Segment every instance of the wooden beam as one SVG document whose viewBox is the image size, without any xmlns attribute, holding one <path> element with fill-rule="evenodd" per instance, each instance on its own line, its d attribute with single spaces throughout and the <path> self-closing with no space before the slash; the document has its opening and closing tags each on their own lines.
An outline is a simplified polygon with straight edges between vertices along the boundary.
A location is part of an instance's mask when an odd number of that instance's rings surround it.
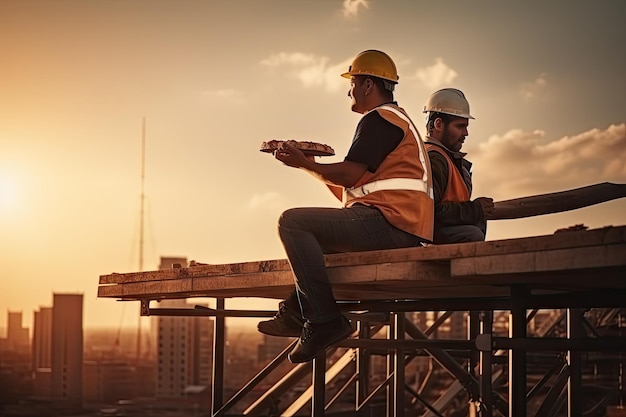
<svg viewBox="0 0 626 417">
<path fill-rule="evenodd" d="M 560 232 L 553 235 L 495 241 L 366 252 L 333 254 L 326 257 L 330 280 L 337 299 L 344 300 L 370 300 L 445 297 L 480 297 L 508 295 L 507 285 L 518 283 L 530 284 L 542 289 L 623 288 L 626 284 L 626 225 L 586 231 L 572 231 Z M 231 298 L 236 297 L 284 298 L 294 287 L 293 273 L 286 259 L 216 265 L 205 265 L 156 271 L 101 275 L 98 296 L 125 300 L 203 297 Z M 591 273 L 600 275 L 598 280 L 589 277 Z"/>
<path fill-rule="evenodd" d="M 326 256 L 326 263 L 329 268 L 342 266 L 365 265 L 411 261 L 428 261 L 432 262 L 486 255 L 499 255 L 511 253 L 591 246 L 626 242 L 626 226 L 608 227 L 587 231 L 572 231 L 562 232 L 551 235 L 493 241 L 395 249 L 391 250 L 358 252 L 334 254 Z M 109 274 L 100 276 L 99 284 L 123 284 L 135 282 L 202 277 L 243 275 L 264 272 L 290 271 L 290 265 L 286 259 L 280 259 L 217 265 L 206 265 L 153 271 Z"/>
<path fill-rule="evenodd" d="M 495 213 L 486 219 L 490 220 L 515 219 L 548 214 L 568 211 L 585 207 L 620 198 L 626 197 L 626 184 L 617 184 L 605 182 L 584 187 L 558 192 L 519 198 L 503 201 L 495 202 Z"/>
<path fill-rule="evenodd" d="M 275 271 L 285 271 L 290 270 L 290 265 L 286 259 L 280 259 L 278 260 L 268 260 L 226 264 L 211 264 L 151 271 L 124 273 L 115 273 L 100 276 L 100 284 L 108 284 L 125 283 L 145 281 L 156 281 L 170 279 L 175 279 L 199 277 L 216 276 L 236 275 Z"/>
<path fill-rule="evenodd" d="M 626 244 L 607 245 L 585 248 L 575 248 L 512 254 L 483 256 L 469 258 L 455 259 L 451 261 L 451 277 L 499 275 L 504 274 L 519 274 L 552 271 L 561 271 L 565 272 L 575 270 L 621 266 L 626 267 Z"/>
</svg>

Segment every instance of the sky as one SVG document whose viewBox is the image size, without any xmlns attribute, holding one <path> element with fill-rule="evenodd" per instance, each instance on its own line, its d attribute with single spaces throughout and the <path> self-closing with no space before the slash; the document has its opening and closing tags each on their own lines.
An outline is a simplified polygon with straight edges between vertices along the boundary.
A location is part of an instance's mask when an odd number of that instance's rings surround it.
<svg viewBox="0 0 626 417">
<path fill-rule="evenodd" d="M 183 257 L 207 263 L 228 263 L 285 258 L 275 227 L 281 211 L 297 206 L 339 206 L 324 186 L 306 173 L 285 166 L 259 150 L 261 142 L 273 139 L 309 140 L 330 144 L 338 154 L 317 161 L 334 163 L 344 158 L 361 115 L 351 112 L 347 81 L 339 76 L 361 50 L 378 49 L 388 53 L 396 63 L 400 78 L 395 97 L 425 135 L 423 107 L 430 93 L 444 87 L 460 88 L 467 95 L 473 117 L 463 151 L 474 164 L 474 197 L 485 196 L 501 200 L 570 189 L 603 182 L 626 183 L 626 3 L 620 0 L 595 2 L 575 0 L 504 2 L 450 0 L 442 2 L 371 0 L 107 0 L 0 0 L 0 327 L 5 326 L 6 311 L 22 311 L 25 327 L 32 327 L 32 311 L 52 303 L 52 293 L 83 293 L 85 326 L 129 327 L 138 325 L 138 303 L 96 298 L 99 275 L 157 269 L 162 256 Z M 626 198 L 564 213 L 489 223 L 487 240 L 550 234 L 559 228 L 582 224 L 590 228 L 626 224 Z M 276 300 L 227 300 L 229 307 L 275 308 Z M 145 140 L 143 193 L 145 201 L 142 217 L 142 136 Z"/>
</svg>

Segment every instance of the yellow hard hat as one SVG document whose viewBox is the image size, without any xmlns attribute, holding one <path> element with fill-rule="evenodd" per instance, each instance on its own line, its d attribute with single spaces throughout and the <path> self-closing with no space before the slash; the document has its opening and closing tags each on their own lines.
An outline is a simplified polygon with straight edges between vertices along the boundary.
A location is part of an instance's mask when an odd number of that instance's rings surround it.
<svg viewBox="0 0 626 417">
<path fill-rule="evenodd" d="M 394 83 L 398 83 L 399 76 L 398 76 L 396 67 L 392 59 L 386 54 L 377 50 L 367 50 L 357 55 L 357 56 L 349 67 L 348 72 L 341 74 L 342 77 L 349 78 L 355 75 L 368 75 L 384 79 Z"/>
<path fill-rule="evenodd" d="M 470 114 L 470 106 L 462 91 L 452 88 L 444 88 L 433 93 L 429 98 L 423 110 L 424 113 L 431 112 L 444 113 L 463 118 L 474 119 Z"/>
</svg>

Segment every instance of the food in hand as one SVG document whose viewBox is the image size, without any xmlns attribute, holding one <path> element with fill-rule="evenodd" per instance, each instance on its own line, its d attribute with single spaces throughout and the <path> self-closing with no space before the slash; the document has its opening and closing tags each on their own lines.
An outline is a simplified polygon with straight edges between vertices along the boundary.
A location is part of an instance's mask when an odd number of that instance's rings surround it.
<svg viewBox="0 0 626 417">
<path fill-rule="evenodd" d="M 328 145 L 309 141 L 281 140 L 269 140 L 271 141 L 262 142 L 260 151 L 270 153 L 272 153 L 276 151 L 282 143 L 286 142 L 300 150 L 307 155 L 322 156 L 330 156 L 335 155 L 334 149 Z"/>
</svg>

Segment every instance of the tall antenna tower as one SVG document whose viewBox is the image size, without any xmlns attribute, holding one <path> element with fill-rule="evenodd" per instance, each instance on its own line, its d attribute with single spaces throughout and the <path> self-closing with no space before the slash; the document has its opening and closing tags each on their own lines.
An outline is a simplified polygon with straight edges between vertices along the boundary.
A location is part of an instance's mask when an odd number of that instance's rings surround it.
<svg viewBox="0 0 626 417">
<path fill-rule="evenodd" d="M 142 119 L 141 144 L 141 172 L 140 176 L 141 180 L 140 203 L 140 219 L 139 242 L 139 271 L 143 272 L 144 233 L 144 218 L 145 196 L 145 136 L 146 130 L 145 115 Z M 141 312 L 138 316 L 137 336 L 136 345 L 136 356 L 138 366 L 141 356 L 141 338 L 142 334 L 141 330 L 142 320 L 141 322 Z"/>
<path fill-rule="evenodd" d="M 144 235 L 144 216 L 145 194 L 145 126 L 145 117 L 143 117 L 142 120 L 141 150 L 141 182 L 140 205 L 140 221 L 139 244 L 139 272 L 143 271 L 143 257 Z"/>
</svg>

